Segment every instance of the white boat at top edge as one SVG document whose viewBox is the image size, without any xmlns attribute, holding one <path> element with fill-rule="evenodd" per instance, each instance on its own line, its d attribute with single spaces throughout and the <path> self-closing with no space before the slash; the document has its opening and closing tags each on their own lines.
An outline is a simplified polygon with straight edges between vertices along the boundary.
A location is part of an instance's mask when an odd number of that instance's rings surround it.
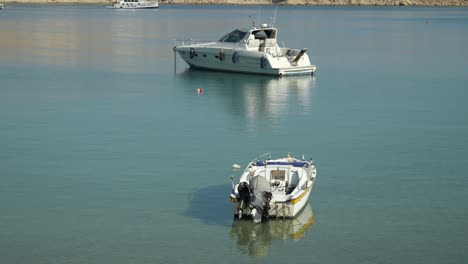
<svg viewBox="0 0 468 264">
<path fill-rule="evenodd" d="M 280 47 L 277 42 L 278 29 L 266 24 L 262 24 L 259 28 L 255 27 L 248 29 L 237 29 L 223 36 L 217 41 L 205 42 L 189 40 L 185 41 L 177 40 L 175 44 L 174 49 L 189 66 L 194 67 L 215 70 L 259 74 L 280 76 L 291 75 L 313 74 L 316 70 L 316 66 L 311 64 L 305 48 L 301 49 L 295 49 L 284 47 Z"/>
<path fill-rule="evenodd" d="M 158 8 L 159 4 L 158 0 L 121 0 L 119 1 L 113 2 L 111 6 L 108 6 L 108 8 L 121 9 L 135 9 L 154 8 Z"/>
<path fill-rule="evenodd" d="M 232 184 L 231 200 L 233 204 L 234 214 L 240 218 L 246 217 L 253 218 L 254 222 L 259 222 L 263 219 L 267 219 L 272 217 L 281 218 L 294 218 L 299 214 L 307 203 L 317 172 L 316 168 L 312 160 L 310 161 L 295 159 L 288 154 L 288 157 L 276 159 L 271 159 L 269 152 L 250 162 L 242 174 L 237 184 Z M 265 160 L 259 159 L 269 154 L 270 158 Z"/>
</svg>

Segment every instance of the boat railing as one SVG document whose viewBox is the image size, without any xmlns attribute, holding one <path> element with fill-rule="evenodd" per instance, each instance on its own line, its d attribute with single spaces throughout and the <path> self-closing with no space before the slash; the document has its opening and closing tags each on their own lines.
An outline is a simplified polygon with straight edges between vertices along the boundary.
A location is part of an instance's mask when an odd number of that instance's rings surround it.
<svg viewBox="0 0 468 264">
<path fill-rule="evenodd" d="M 272 153 L 269 152 L 265 153 L 259 156 L 255 159 L 252 160 L 252 162 L 253 162 L 257 160 L 261 160 L 262 157 L 266 156 L 270 157 L 267 159 L 271 159 L 271 154 Z"/>
<path fill-rule="evenodd" d="M 175 38 L 174 43 L 176 47 L 182 46 L 193 45 L 200 45 L 205 44 L 216 43 L 216 41 L 212 40 L 202 40 L 186 39 L 182 40 L 178 39 L 176 39 Z"/>
<path fill-rule="evenodd" d="M 205 45 L 218 43 L 219 44 L 226 48 L 230 48 L 234 50 L 245 48 L 245 43 L 241 42 L 221 42 L 214 40 L 203 40 L 187 39 L 183 40 L 179 39 L 175 39 L 174 41 L 175 47 L 193 45 L 198 45 L 202 46 Z"/>
<path fill-rule="evenodd" d="M 254 164 L 263 157 L 268 155 L 268 159 L 271 159 L 271 153 L 270 152 L 266 153 L 265 153 L 255 158 L 251 161 L 249 163 L 248 162 L 244 171 L 244 173 L 249 170 L 251 164 Z"/>
</svg>

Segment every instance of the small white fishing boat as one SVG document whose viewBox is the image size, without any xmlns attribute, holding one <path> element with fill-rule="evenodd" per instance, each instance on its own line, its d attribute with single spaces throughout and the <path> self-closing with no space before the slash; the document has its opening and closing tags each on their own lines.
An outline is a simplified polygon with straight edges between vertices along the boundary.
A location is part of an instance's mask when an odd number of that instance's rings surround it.
<svg viewBox="0 0 468 264">
<path fill-rule="evenodd" d="M 317 171 L 313 161 L 300 160 L 293 158 L 289 153 L 287 157 L 272 160 L 270 152 L 260 156 L 256 159 L 248 163 L 237 184 L 232 183 L 232 191 L 230 197 L 233 205 L 234 215 L 240 218 L 247 217 L 252 218 L 254 222 L 258 223 L 263 219 L 267 219 L 272 217 L 281 218 L 295 218 L 302 210 L 307 202 L 316 177 Z M 270 157 L 264 160 L 260 159 L 268 155 Z"/>
<path fill-rule="evenodd" d="M 154 8 L 158 8 L 159 4 L 158 0 L 121 0 L 113 2 L 111 6 L 108 6 L 108 8 L 121 9 L 133 9 Z"/>
<path fill-rule="evenodd" d="M 176 40 L 174 49 L 189 66 L 199 68 L 214 70 L 279 76 L 290 75 L 309 75 L 315 72 L 317 67 L 311 64 L 305 48 L 301 49 L 295 49 L 284 47 L 280 47 L 277 43 L 278 29 L 268 24 L 263 24 L 259 27 L 253 27 L 249 29 L 237 29 L 223 36 L 217 41 Z"/>
</svg>

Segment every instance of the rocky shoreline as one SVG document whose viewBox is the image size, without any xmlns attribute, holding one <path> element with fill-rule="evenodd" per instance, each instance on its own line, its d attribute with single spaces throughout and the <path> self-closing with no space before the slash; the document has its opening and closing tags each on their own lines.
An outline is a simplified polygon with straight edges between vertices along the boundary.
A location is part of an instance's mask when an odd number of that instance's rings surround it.
<svg viewBox="0 0 468 264">
<path fill-rule="evenodd" d="M 160 4 L 194 4 L 209 5 L 213 4 L 224 5 L 270 5 L 278 3 L 285 5 L 306 5 L 329 6 L 468 6 L 468 0 L 285 0 L 287 1 L 279 0 L 159 0 Z M 0 0 L 0 3 L 41 3 L 52 4 L 56 3 L 83 4 L 95 4 L 110 3 L 110 0 Z"/>
</svg>

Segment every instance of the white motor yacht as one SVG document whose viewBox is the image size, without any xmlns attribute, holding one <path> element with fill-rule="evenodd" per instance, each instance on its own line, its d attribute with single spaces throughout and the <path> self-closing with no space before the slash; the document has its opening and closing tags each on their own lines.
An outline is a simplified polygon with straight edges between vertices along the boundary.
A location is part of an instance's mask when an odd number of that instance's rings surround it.
<svg viewBox="0 0 468 264">
<path fill-rule="evenodd" d="M 113 2 L 111 6 L 107 7 L 109 8 L 122 9 L 132 9 L 153 8 L 158 8 L 159 4 L 158 0 L 118 0 L 120 1 Z"/>
<path fill-rule="evenodd" d="M 277 40 L 278 30 L 274 27 L 263 23 L 260 27 L 253 27 L 249 29 L 237 29 L 223 36 L 217 41 L 211 41 L 207 42 L 190 40 L 176 40 L 174 49 L 188 65 L 192 67 L 224 71 L 248 73 L 281 76 L 290 75 L 313 74 L 316 70 L 316 66 L 311 64 L 305 48 L 301 49 L 294 49 L 279 46 Z"/>
<path fill-rule="evenodd" d="M 286 158 L 272 159 L 269 152 L 248 163 L 237 184 L 232 183 L 232 191 L 230 197 L 233 205 L 234 213 L 239 219 L 245 217 L 252 218 L 257 223 L 272 217 L 277 218 L 294 218 L 302 211 L 307 202 L 316 177 L 317 171 L 313 161 L 300 160 L 294 158 L 289 154 Z M 268 159 L 260 159 L 268 155 Z"/>
</svg>

